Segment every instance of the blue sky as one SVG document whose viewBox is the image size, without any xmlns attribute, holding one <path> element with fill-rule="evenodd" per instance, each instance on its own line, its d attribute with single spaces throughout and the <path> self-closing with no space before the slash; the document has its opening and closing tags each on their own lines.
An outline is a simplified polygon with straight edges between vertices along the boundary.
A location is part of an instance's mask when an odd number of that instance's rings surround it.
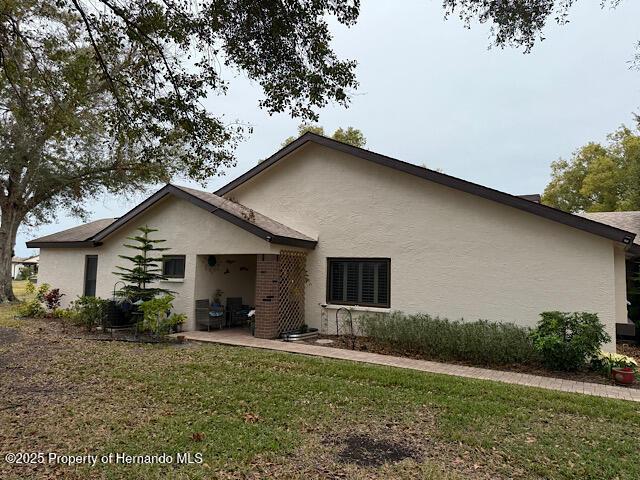
<svg viewBox="0 0 640 480">
<path fill-rule="evenodd" d="M 328 133 L 343 125 L 361 128 L 367 139 L 367 148 L 406 161 L 441 169 L 446 173 L 515 194 L 541 193 L 549 179 L 549 164 L 559 157 L 566 157 L 587 141 L 604 141 L 607 134 L 622 124 L 633 125 L 633 112 L 640 112 L 640 72 L 628 68 L 640 36 L 640 2 L 626 0 L 616 10 L 599 8 L 599 2 L 582 0 L 571 11 L 569 24 L 561 27 L 550 24 L 545 31 L 546 39 L 527 55 L 515 49 L 489 49 L 488 26 L 478 24 L 468 31 L 456 18 L 444 20 L 440 1 L 419 0 L 399 2 L 363 1 L 359 22 L 354 28 L 334 27 L 334 46 L 340 57 L 358 60 L 357 74 L 360 85 L 348 109 L 333 105 L 321 110 L 320 122 Z M 213 190 L 248 169 L 278 149 L 283 139 L 295 133 L 299 121 L 284 115 L 270 116 L 256 106 L 262 94 L 258 86 L 240 75 L 226 74 L 232 88 L 226 97 L 212 97 L 206 102 L 211 111 L 253 125 L 254 131 L 237 149 L 237 166 L 207 184 Z M 119 216 L 145 197 L 141 194 L 130 198 L 106 196 L 90 203 L 91 219 Z M 16 255 L 28 255 L 24 241 L 82 223 L 77 218 L 61 216 L 54 223 L 35 229 L 23 229 L 17 238 Z M 190 185 L 188 181 L 178 179 L 176 183 Z"/>
</svg>

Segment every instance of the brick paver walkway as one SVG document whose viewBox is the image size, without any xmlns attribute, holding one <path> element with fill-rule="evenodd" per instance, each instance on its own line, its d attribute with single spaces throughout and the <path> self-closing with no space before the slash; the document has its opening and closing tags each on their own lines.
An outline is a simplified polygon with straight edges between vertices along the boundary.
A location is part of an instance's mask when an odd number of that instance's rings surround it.
<svg viewBox="0 0 640 480">
<path fill-rule="evenodd" d="M 552 390 L 577 393 L 640 402 L 640 390 L 608 385 L 590 383 L 512 372 L 465 366 L 364 352 L 299 343 L 260 339 L 250 336 L 247 332 L 240 329 L 230 329 L 218 331 L 206 332 L 199 331 L 180 333 L 189 340 L 224 344 L 273 350 L 382 365 L 411 369 L 426 372 L 495 381 L 541 388 Z"/>
</svg>

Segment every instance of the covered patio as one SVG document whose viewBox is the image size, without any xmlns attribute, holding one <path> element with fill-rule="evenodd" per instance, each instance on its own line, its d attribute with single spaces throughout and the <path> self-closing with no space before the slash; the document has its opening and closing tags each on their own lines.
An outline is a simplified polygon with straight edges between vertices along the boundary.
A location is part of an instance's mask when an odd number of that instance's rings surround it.
<svg viewBox="0 0 640 480">
<path fill-rule="evenodd" d="M 306 273 L 306 251 L 282 250 L 277 254 L 221 254 L 197 255 L 196 262 L 194 302 L 195 314 L 195 329 L 208 331 L 225 329 L 235 327 L 245 327 L 257 337 L 268 339 L 278 338 L 282 333 L 298 329 L 305 323 L 304 312 Z"/>
</svg>

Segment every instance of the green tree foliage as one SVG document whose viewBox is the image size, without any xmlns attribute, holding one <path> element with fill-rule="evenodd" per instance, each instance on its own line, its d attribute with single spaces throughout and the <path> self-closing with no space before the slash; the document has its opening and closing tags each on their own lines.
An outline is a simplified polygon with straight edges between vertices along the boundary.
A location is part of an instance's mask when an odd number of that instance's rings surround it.
<svg viewBox="0 0 640 480">
<path fill-rule="evenodd" d="M 19 225 L 51 222 L 60 206 L 82 215 L 84 201 L 104 192 L 130 193 L 152 183 L 165 182 L 178 173 L 200 181 L 234 163 L 234 147 L 246 132 L 242 125 L 205 110 L 203 100 L 208 96 L 225 94 L 228 88 L 223 69 L 240 72 L 261 86 L 265 96 L 258 104 L 270 113 L 283 112 L 315 122 L 318 109 L 330 102 L 347 105 L 349 91 L 356 87 L 353 61 L 339 59 L 330 47 L 331 37 L 328 25 L 331 16 L 346 27 L 356 23 L 360 5 L 354 0 L 332 0 L 316 2 L 219 1 L 133 0 L 119 3 L 111 0 L 9 0 L 0 2 L 0 300 L 14 300 L 10 276 L 10 259 Z"/>
<path fill-rule="evenodd" d="M 161 272 L 162 257 L 153 257 L 154 252 L 162 252 L 170 249 L 157 246 L 166 240 L 148 238 L 150 234 L 159 230 L 144 226 L 137 229 L 141 234 L 126 238 L 136 243 L 123 245 L 139 252 L 134 256 L 119 255 L 119 257 L 128 260 L 134 265 L 130 268 L 117 266 L 118 272 L 113 272 L 127 285 L 118 291 L 118 295 L 129 299 L 134 302 L 151 300 L 160 294 L 169 294 L 174 292 L 161 288 L 149 286 L 167 278 Z"/>
<path fill-rule="evenodd" d="M 366 145 L 366 139 L 361 130 L 351 127 L 344 129 L 340 127 L 335 131 L 331 137 L 332 138 L 338 141 L 362 148 Z M 307 123 L 303 123 L 298 126 L 298 134 L 296 137 L 292 136 L 287 138 L 281 145 L 285 146 L 297 139 L 300 136 L 308 132 L 314 133 L 320 135 L 325 135 L 324 128 L 319 125 Z"/>
<path fill-rule="evenodd" d="M 561 159 L 552 163 L 552 179 L 545 189 L 542 199 L 543 203 L 570 212 L 587 211 L 591 212 L 640 210 L 640 134 L 624 126 L 608 136 L 608 144 L 589 143 L 577 150 L 569 160 Z"/>
<path fill-rule="evenodd" d="M 363 134 L 360 130 L 352 127 L 347 127 L 346 129 L 338 128 L 334 133 L 332 137 L 336 140 L 345 143 L 358 147 L 363 148 L 366 144 L 366 139 Z"/>
<path fill-rule="evenodd" d="M 493 39 L 493 44 L 499 47 L 511 46 L 522 47 L 526 53 L 530 51 L 537 41 L 545 40 L 542 30 L 550 19 L 558 24 L 563 25 L 569 22 L 570 9 L 579 0 L 531 0 L 521 1 L 471 0 L 443 0 L 446 17 L 457 16 L 468 28 L 476 21 L 482 24 L 489 24 L 491 28 L 490 33 Z M 600 0 L 601 7 L 616 7 L 622 0 Z"/>
</svg>

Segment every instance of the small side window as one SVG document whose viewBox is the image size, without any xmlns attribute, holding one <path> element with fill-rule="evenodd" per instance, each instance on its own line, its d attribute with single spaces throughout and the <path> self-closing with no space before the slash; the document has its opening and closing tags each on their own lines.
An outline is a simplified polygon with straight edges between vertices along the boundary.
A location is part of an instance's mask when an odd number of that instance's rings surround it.
<svg viewBox="0 0 640 480">
<path fill-rule="evenodd" d="M 184 278 L 185 268 L 185 255 L 168 255 L 163 257 L 163 275 L 168 278 Z"/>
<path fill-rule="evenodd" d="M 97 275 L 98 255 L 86 255 L 85 260 L 84 292 L 83 292 L 84 296 L 89 296 L 93 297 L 96 293 Z"/>
</svg>

